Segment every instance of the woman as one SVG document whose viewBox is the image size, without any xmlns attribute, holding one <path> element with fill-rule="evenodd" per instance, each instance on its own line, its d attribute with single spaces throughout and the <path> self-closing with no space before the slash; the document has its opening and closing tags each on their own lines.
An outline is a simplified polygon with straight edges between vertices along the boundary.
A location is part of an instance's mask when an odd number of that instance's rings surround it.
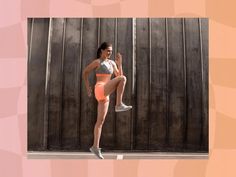
<svg viewBox="0 0 236 177">
<path fill-rule="evenodd" d="M 126 83 L 126 78 L 123 74 L 122 65 L 122 56 L 118 53 L 116 57 L 115 62 L 110 59 L 112 52 L 112 45 L 106 42 L 103 42 L 97 51 L 97 58 L 86 67 L 83 72 L 83 77 L 87 91 L 88 96 L 91 97 L 92 95 L 92 89 L 89 84 L 88 77 L 89 73 L 94 69 L 96 73 L 96 78 L 97 80 L 94 91 L 95 92 L 95 96 L 98 102 L 98 106 L 97 119 L 94 129 L 94 141 L 93 145 L 89 150 L 96 155 L 99 159 L 104 159 L 101 153 L 101 148 L 99 148 L 99 144 L 101 135 L 102 127 L 108 110 L 109 102 L 109 95 L 116 90 L 117 90 L 116 104 L 115 109 L 116 112 L 126 111 L 132 108 L 132 106 L 126 106 L 122 101 L 124 90 Z M 111 75 L 114 73 L 116 77 L 111 80 Z"/>
</svg>

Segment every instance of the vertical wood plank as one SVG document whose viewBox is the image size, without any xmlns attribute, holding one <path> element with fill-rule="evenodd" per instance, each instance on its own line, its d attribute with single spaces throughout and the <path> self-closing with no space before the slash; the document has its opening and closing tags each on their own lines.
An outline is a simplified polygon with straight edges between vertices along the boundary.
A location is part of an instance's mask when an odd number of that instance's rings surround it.
<svg viewBox="0 0 236 177">
<path fill-rule="evenodd" d="M 95 72 L 93 72 L 89 75 L 89 79 L 90 85 L 93 89 L 93 97 L 88 97 L 84 81 L 82 81 L 82 77 L 80 83 L 82 84 L 81 87 L 81 94 L 80 92 L 81 100 L 80 125 L 80 131 L 79 135 L 80 139 L 80 145 L 81 149 L 88 151 L 89 147 L 92 146 L 93 142 L 93 136 L 94 138 L 93 132 L 97 117 L 97 102 L 95 98 L 94 91 L 94 87 L 96 80 L 95 76 Z M 83 35 L 82 56 L 82 69 L 81 73 L 85 67 L 94 60 L 96 59 L 96 55 L 98 46 L 97 47 L 98 33 L 98 19 L 92 18 L 84 18 L 83 21 Z"/>
<path fill-rule="evenodd" d="M 133 18 L 132 21 L 132 64 L 132 76 L 131 80 L 132 84 L 132 93 L 131 91 L 132 96 L 132 100 L 131 102 L 133 107 L 132 108 L 132 116 L 130 121 L 131 127 L 131 133 L 130 131 L 131 139 L 131 143 L 130 141 L 131 146 L 131 150 L 133 150 L 135 148 L 136 144 L 135 140 L 136 128 L 135 124 L 136 124 L 137 101 L 136 100 L 137 91 L 136 76 L 136 42 L 136 18 Z"/>
<path fill-rule="evenodd" d="M 47 55 L 46 71 L 45 88 L 45 93 L 44 110 L 44 130 L 43 135 L 44 133 L 44 139 L 43 144 L 44 142 L 44 148 L 47 149 L 48 149 L 48 127 L 49 123 L 48 116 L 49 96 L 49 85 L 50 75 L 50 71 L 51 55 L 50 56 L 51 45 L 52 27 L 52 20 L 50 17 L 49 22 L 49 27 L 48 38 Z"/>
<path fill-rule="evenodd" d="M 127 18 L 125 19 L 118 19 L 117 28 L 118 26 L 117 35 L 117 52 L 120 52 L 122 56 L 122 60 L 123 72 L 127 79 L 126 85 L 123 97 L 123 102 L 128 105 L 131 105 L 132 100 L 132 69 L 133 71 L 132 64 L 132 48 L 133 50 L 132 41 L 132 20 L 131 18 Z M 122 112 L 117 114 L 116 118 L 116 144 L 115 148 L 118 149 L 128 150 L 130 149 L 131 137 L 131 123 L 132 111 L 125 111 L 127 112 Z"/>
<path fill-rule="evenodd" d="M 28 55 L 28 59 L 30 55 L 31 41 L 31 33 L 32 35 L 31 31 L 32 32 L 33 18 L 27 18 L 27 43 Z"/>
<path fill-rule="evenodd" d="M 152 47 L 151 54 L 152 61 L 151 66 L 151 95 L 150 100 L 151 98 L 150 117 L 150 149 L 156 150 L 161 149 L 165 147 L 166 131 L 166 94 L 167 90 L 166 85 L 167 78 L 166 77 L 166 48 L 165 19 L 151 19 L 151 49 Z"/>
<path fill-rule="evenodd" d="M 188 113 L 187 104 L 188 100 L 187 93 L 187 67 L 186 50 L 186 39 L 185 20 L 186 19 L 182 18 L 182 25 L 183 33 L 182 31 L 183 37 L 183 60 L 184 76 L 184 98 L 185 96 L 184 104 L 184 108 L 185 112 L 183 118 L 183 132 L 182 130 L 183 136 L 183 149 L 186 149 L 187 135 L 187 125 Z"/>
<path fill-rule="evenodd" d="M 63 62 L 63 54 L 64 47 L 63 49 L 64 37 L 64 25 L 65 19 L 55 18 L 56 19 L 52 19 L 52 27 L 51 48 L 51 60 L 50 71 L 49 92 L 48 117 L 49 117 L 48 134 L 48 148 L 54 150 L 54 149 L 59 150 L 61 147 L 61 130 L 62 98 L 62 86 L 63 72 L 62 68 Z"/>
<path fill-rule="evenodd" d="M 45 92 L 46 65 L 47 55 L 48 37 L 49 23 L 49 19 L 39 19 L 35 18 L 33 24 L 34 26 L 32 32 L 32 39 L 31 54 L 28 63 L 28 110 L 28 149 L 33 150 L 44 150 L 43 144 L 44 132 L 44 114 Z"/>
<path fill-rule="evenodd" d="M 137 34 L 136 38 L 137 36 L 136 42 L 137 40 L 136 57 L 136 63 L 137 71 L 136 75 L 137 81 L 137 93 L 136 97 L 137 105 L 137 109 L 136 126 L 136 136 L 135 134 L 136 145 L 135 149 L 140 150 L 149 148 L 148 147 L 148 126 L 149 116 L 148 118 L 149 112 L 149 103 L 148 105 L 149 99 L 149 74 L 148 76 L 149 70 L 149 35 L 148 18 L 144 19 L 138 18 L 137 21 Z"/>
<path fill-rule="evenodd" d="M 72 18 L 66 20 L 65 47 L 65 51 L 63 65 L 63 90 L 62 121 L 62 149 L 77 149 L 77 133 L 78 129 L 79 111 L 78 106 L 79 108 L 79 97 L 78 92 L 80 84 L 79 85 L 80 80 L 77 78 L 81 78 L 80 73 L 80 60 L 79 62 L 80 54 L 80 41 L 81 35 L 80 37 L 81 31 L 81 19 Z"/>
<path fill-rule="evenodd" d="M 202 110 L 202 82 L 201 75 L 202 77 L 201 68 L 201 53 L 200 45 L 199 28 L 198 19 L 193 19 L 187 18 L 189 19 L 185 19 L 186 31 L 186 47 L 187 69 L 187 83 L 188 105 L 188 122 L 187 128 L 188 126 L 187 135 L 187 146 L 188 150 L 198 150 L 200 147 L 201 130 Z"/>
<path fill-rule="evenodd" d="M 201 32 L 202 50 L 202 58 L 203 64 L 202 62 L 203 74 L 203 86 L 202 84 L 203 90 L 203 94 L 202 92 L 203 98 L 203 110 L 202 114 L 203 118 L 202 133 L 202 149 L 203 151 L 207 151 L 209 147 L 208 148 L 209 140 L 209 136 L 208 132 L 209 130 L 208 125 L 209 127 L 209 116 L 208 111 L 209 103 L 208 96 L 209 98 L 208 87 L 209 79 L 208 81 L 209 76 L 209 72 L 208 74 L 209 68 L 209 62 L 208 43 L 209 43 L 208 38 L 208 19 L 206 18 L 202 18 L 200 22 L 201 24 Z"/>
<path fill-rule="evenodd" d="M 176 19 L 168 19 L 168 61 L 168 69 L 169 67 L 168 76 L 168 91 L 169 93 L 168 100 L 169 98 L 168 105 L 169 108 L 168 119 L 169 138 L 168 136 L 169 149 L 182 149 L 183 136 L 182 132 L 184 127 L 183 126 L 183 118 L 185 113 L 184 100 L 185 102 L 184 85 L 184 79 L 183 56 L 183 51 L 182 28 L 182 24 L 181 19 Z"/>
<path fill-rule="evenodd" d="M 114 93 L 113 92 L 110 96 L 110 102 L 108 111 L 105 122 L 103 126 L 103 128 L 101 138 L 101 146 L 102 146 L 107 149 L 113 149 L 115 145 L 115 131 L 114 131 L 116 126 L 115 125 L 116 114 L 115 113 L 115 106 L 116 94 Z M 115 42 L 115 18 L 103 18 L 104 19 L 101 19 L 100 29 L 101 27 L 100 36 L 100 42 L 109 42 L 113 44 L 113 50 L 114 52 Z M 115 55 L 113 52 L 113 54 L 111 57 L 112 60 L 114 60 Z"/>
<path fill-rule="evenodd" d="M 167 147 L 169 143 L 169 48 L 168 50 L 169 43 L 168 34 L 169 36 L 168 31 L 168 20 L 169 19 L 165 18 L 165 32 L 166 36 L 165 34 L 166 46 L 166 86 L 167 90 L 166 95 L 166 127 L 165 125 L 166 129 L 166 138 L 165 140 Z"/>
</svg>

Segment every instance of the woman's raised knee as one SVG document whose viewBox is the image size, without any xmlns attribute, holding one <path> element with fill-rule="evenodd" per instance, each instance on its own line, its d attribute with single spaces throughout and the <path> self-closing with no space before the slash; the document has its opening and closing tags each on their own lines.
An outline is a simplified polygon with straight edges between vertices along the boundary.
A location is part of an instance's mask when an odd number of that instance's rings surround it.
<svg viewBox="0 0 236 177">
<path fill-rule="evenodd" d="M 119 76 L 118 76 L 120 80 L 121 81 L 126 82 L 127 78 L 126 80 L 126 76 L 122 75 L 121 75 Z"/>
</svg>

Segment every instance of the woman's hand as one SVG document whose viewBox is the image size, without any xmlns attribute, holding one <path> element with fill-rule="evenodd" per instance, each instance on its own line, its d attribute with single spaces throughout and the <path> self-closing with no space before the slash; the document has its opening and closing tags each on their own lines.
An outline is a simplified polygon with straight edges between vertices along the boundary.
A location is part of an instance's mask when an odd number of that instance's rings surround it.
<svg viewBox="0 0 236 177">
<path fill-rule="evenodd" d="M 92 95 L 92 88 L 89 86 L 87 89 L 88 98 L 89 97 L 93 96 Z"/>
<path fill-rule="evenodd" d="M 122 64 L 122 55 L 119 53 L 118 52 L 115 59 L 115 63 L 119 66 L 123 65 Z"/>
</svg>

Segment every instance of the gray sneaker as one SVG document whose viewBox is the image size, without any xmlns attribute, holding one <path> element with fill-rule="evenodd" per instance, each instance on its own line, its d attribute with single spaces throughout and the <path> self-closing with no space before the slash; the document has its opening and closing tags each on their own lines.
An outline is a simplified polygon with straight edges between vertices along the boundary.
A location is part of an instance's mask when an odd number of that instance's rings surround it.
<svg viewBox="0 0 236 177">
<path fill-rule="evenodd" d="M 90 149 L 90 151 L 94 154 L 100 159 L 104 159 L 104 158 L 101 153 L 101 148 L 97 148 L 92 146 Z"/>
<path fill-rule="evenodd" d="M 131 107 L 133 106 L 128 106 L 122 103 L 121 105 L 117 106 L 115 106 L 115 111 L 118 112 L 127 111 L 133 108 Z"/>
</svg>

